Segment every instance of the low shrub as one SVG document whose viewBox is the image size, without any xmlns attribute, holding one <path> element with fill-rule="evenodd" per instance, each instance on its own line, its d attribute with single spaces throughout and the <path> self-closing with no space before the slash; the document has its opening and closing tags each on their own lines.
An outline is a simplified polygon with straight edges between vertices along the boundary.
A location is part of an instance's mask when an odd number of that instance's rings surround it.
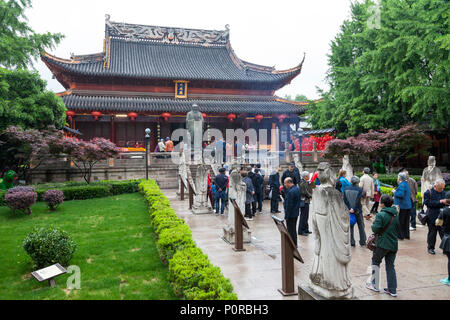
<svg viewBox="0 0 450 320">
<path fill-rule="evenodd" d="M 169 228 L 162 229 L 158 236 L 157 246 L 160 253 L 161 259 L 166 265 L 168 262 L 178 250 L 196 246 L 192 238 L 192 233 L 188 225 L 184 224 L 177 224 Z"/>
<path fill-rule="evenodd" d="M 236 300 L 237 296 L 233 292 L 233 288 L 231 282 L 223 276 L 219 268 L 212 265 L 207 257 L 195 244 L 192 238 L 192 233 L 189 227 L 185 224 L 184 220 L 179 218 L 170 206 L 170 202 L 161 191 L 154 180 L 144 180 L 139 185 L 139 189 L 143 194 L 148 203 L 152 224 L 156 231 L 157 245 L 160 255 L 161 260 L 165 263 L 169 265 L 169 279 L 176 294 L 181 297 L 192 300 Z"/>
<path fill-rule="evenodd" d="M 169 262 L 169 274 L 168 279 L 172 282 L 175 293 L 180 296 L 184 296 L 189 300 L 236 300 L 237 296 L 233 292 L 233 288 L 231 282 L 223 276 L 219 268 L 212 266 L 208 258 L 199 248 L 193 247 L 178 251 Z"/>
<path fill-rule="evenodd" d="M 37 200 L 37 194 L 32 187 L 16 187 L 8 190 L 4 198 L 4 203 L 14 212 L 18 210 L 31 215 L 32 211 L 31 207 Z"/>
<path fill-rule="evenodd" d="M 111 195 L 111 190 L 109 185 L 86 185 L 84 186 L 65 187 L 60 189 L 64 194 L 64 197 L 67 201 L 72 200 L 83 200 L 97 198 L 106 197 Z"/>
<path fill-rule="evenodd" d="M 139 184 L 140 180 L 128 180 L 118 181 L 104 180 L 106 181 L 92 182 L 90 185 L 85 182 L 79 182 L 71 181 L 60 183 L 48 183 L 38 184 L 35 186 L 38 198 L 37 201 L 45 201 L 43 198 L 44 194 L 49 190 L 62 190 L 66 201 L 67 200 L 81 200 L 104 197 L 112 195 L 116 195 L 126 193 L 133 193 L 139 191 Z M 30 186 L 20 186 L 10 189 L 14 192 L 21 190 L 34 189 Z M 5 205 L 4 201 L 4 197 L 6 194 L 6 190 L 0 190 L 0 206 Z"/>
<path fill-rule="evenodd" d="M 138 192 L 139 190 L 139 186 L 140 180 L 130 180 L 120 181 L 104 180 L 106 181 L 102 181 L 98 184 L 106 184 L 111 186 L 111 194 L 114 195 Z"/>
<path fill-rule="evenodd" d="M 55 210 L 58 206 L 64 202 L 64 193 L 60 190 L 47 190 L 42 197 L 42 198 L 47 204 L 50 210 Z"/>
<path fill-rule="evenodd" d="M 57 228 L 48 227 L 46 228 L 36 228 L 23 240 L 23 247 L 30 256 L 34 263 L 36 268 L 43 268 L 58 263 L 64 266 L 66 266 L 72 257 L 77 247 L 76 243 L 72 239 L 68 233 Z"/>
</svg>

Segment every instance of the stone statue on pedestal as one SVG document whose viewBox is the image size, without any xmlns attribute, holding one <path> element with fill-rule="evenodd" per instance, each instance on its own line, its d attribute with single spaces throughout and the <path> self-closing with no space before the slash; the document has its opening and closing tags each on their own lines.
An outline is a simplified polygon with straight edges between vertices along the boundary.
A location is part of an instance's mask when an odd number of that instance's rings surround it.
<svg viewBox="0 0 450 320">
<path fill-rule="evenodd" d="M 423 171 L 423 173 L 421 179 L 421 190 L 422 200 L 425 192 L 433 187 L 434 182 L 438 180 L 443 178 L 441 170 L 437 167 L 436 166 L 436 161 L 434 156 L 429 156 L 428 161 L 428 165 Z"/>
<path fill-rule="evenodd" d="M 203 116 L 199 109 L 198 105 L 194 104 L 192 107 L 191 111 L 188 112 L 186 116 L 186 128 L 189 133 L 190 137 L 191 145 L 191 149 L 194 153 L 194 160 L 196 164 L 201 160 L 202 156 L 203 127 L 204 121 Z"/>
<path fill-rule="evenodd" d="M 346 177 L 346 179 L 350 182 L 351 177 L 354 175 L 353 168 L 351 164 L 350 165 L 349 155 L 344 155 L 343 159 L 343 163 L 342 170 L 345 170 L 347 174 Z"/>
<path fill-rule="evenodd" d="M 314 189 L 312 197 L 312 209 L 311 207 L 313 232 L 315 239 L 314 261 L 310 275 L 310 287 L 313 292 L 327 299 L 349 299 L 353 297 L 353 290 L 349 270 L 349 263 L 351 260 L 350 227 L 349 214 L 342 197 L 339 191 L 334 188 L 333 173 L 328 162 L 321 162 L 318 167 L 319 179 L 321 184 Z"/>
<path fill-rule="evenodd" d="M 235 237 L 234 229 L 235 225 L 235 210 L 233 205 L 230 200 L 234 199 L 238 205 L 243 215 L 245 212 L 246 185 L 242 180 L 240 172 L 240 166 L 235 158 L 231 165 L 230 172 L 231 170 L 230 179 L 229 195 L 228 210 L 228 224 L 223 228 L 224 232 L 223 239 L 229 243 L 234 245 Z M 251 232 L 243 226 L 243 239 L 244 243 L 251 243 Z"/>
<path fill-rule="evenodd" d="M 211 209 L 207 194 L 207 189 L 208 185 L 207 180 L 207 173 L 206 166 L 202 164 L 197 167 L 195 183 L 195 190 L 196 194 L 194 197 L 194 201 L 192 210 L 194 214 L 202 214 L 211 213 Z"/>
</svg>

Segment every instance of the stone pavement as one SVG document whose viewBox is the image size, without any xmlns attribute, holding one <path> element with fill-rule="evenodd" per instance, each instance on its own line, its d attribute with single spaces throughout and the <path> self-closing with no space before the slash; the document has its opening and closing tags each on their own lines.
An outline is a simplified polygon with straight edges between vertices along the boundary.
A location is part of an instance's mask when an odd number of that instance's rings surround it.
<svg viewBox="0 0 450 320">
<path fill-rule="evenodd" d="M 296 300 L 298 296 L 284 297 L 277 291 L 281 286 L 281 237 L 269 213 L 270 207 L 269 201 L 264 202 L 263 213 L 255 217 L 253 221 L 248 221 L 252 234 L 252 244 L 244 244 L 245 252 L 234 252 L 231 246 L 221 239 L 223 233 L 222 228 L 227 222 L 226 214 L 222 216 L 214 214 L 202 215 L 193 215 L 188 208 L 188 200 L 180 201 L 176 199 L 176 190 L 162 190 L 171 202 L 171 206 L 177 213 L 179 217 L 183 218 L 190 227 L 195 241 L 213 264 L 220 267 L 225 277 L 229 278 L 240 300 Z M 399 299 L 450 300 L 450 286 L 443 285 L 438 281 L 447 276 L 447 258 L 438 247 L 441 241 L 438 236 L 435 256 L 428 255 L 426 246 L 427 227 L 423 226 L 418 222 L 416 231 L 411 231 L 411 240 L 399 241 L 399 250 L 395 264 L 398 286 L 398 298 L 393 298 L 383 293 L 375 293 L 365 288 L 365 282 L 369 275 L 372 252 L 365 248 L 358 245 L 358 231 L 355 225 L 356 247 L 352 247 L 352 259 L 350 266 L 352 281 L 356 297 L 363 300 Z M 305 262 L 304 265 L 295 260 L 295 278 L 296 284 L 307 284 L 312 262 L 314 243 L 313 234 L 307 237 L 299 236 L 298 240 L 299 250 Z M 381 265 L 381 289 L 386 287 L 386 276 L 384 262 Z M 365 220 L 366 234 L 371 234 L 370 221 Z M 280 213 L 279 217 L 283 218 L 284 214 Z"/>
</svg>

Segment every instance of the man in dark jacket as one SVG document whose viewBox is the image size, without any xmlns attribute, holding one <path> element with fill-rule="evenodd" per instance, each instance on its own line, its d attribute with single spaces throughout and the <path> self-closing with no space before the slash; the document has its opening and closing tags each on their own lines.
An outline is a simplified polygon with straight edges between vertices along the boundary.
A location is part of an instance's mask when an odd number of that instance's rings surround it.
<svg viewBox="0 0 450 320">
<path fill-rule="evenodd" d="M 220 214 L 224 214 L 225 204 L 226 195 L 227 195 L 228 178 L 225 174 L 225 168 L 220 168 L 219 171 L 219 175 L 216 176 L 214 181 L 216 186 L 216 212 L 218 215 L 219 211 L 219 201 L 222 201 L 221 205 Z"/>
<path fill-rule="evenodd" d="M 246 220 L 253 220 L 252 215 L 251 207 L 250 207 L 253 202 L 254 188 L 251 180 L 248 176 L 248 172 L 242 169 L 241 173 L 241 177 L 243 178 L 242 182 L 244 182 L 246 186 L 246 190 L 245 211 L 245 215 Z"/>
<path fill-rule="evenodd" d="M 308 223 L 309 215 L 309 209 L 310 199 L 312 198 L 312 194 L 310 190 L 309 183 L 309 178 L 310 174 L 306 171 L 301 173 L 301 179 L 299 184 L 301 199 L 304 204 L 300 209 L 301 210 L 300 219 L 298 230 L 298 235 L 307 236 L 312 233 L 309 229 Z"/>
<path fill-rule="evenodd" d="M 372 257 L 372 275 L 371 282 L 366 284 L 367 288 L 374 291 L 379 292 L 379 267 L 384 257 L 385 260 L 385 265 L 387 277 L 387 287 L 384 292 L 396 298 L 397 283 L 396 274 L 394 267 L 394 263 L 398 249 L 398 236 L 400 225 L 397 210 L 393 205 L 393 200 L 391 196 L 385 194 L 380 197 L 380 204 L 381 210 L 376 216 L 371 228 L 374 233 L 379 235 L 376 245 L 377 245 Z"/>
<path fill-rule="evenodd" d="M 345 188 L 344 191 L 344 201 L 350 213 L 352 213 L 355 215 L 359 231 L 360 242 L 361 247 L 366 245 L 366 236 L 364 226 L 364 222 L 362 214 L 362 208 L 361 201 L 363 190 L 358 186 L 359 182 L 359 178 L 354 175 L 351 179 L 352 185 Z M 351 246 L 355 246 L 354 231 L 354 226 L 351 226 L 350 230 L 351 232 Z"/>
<path fill-rule="evenodd" d="M 442 228 L 435 225 L 435 222 L 439 215 L 440 209 L 444 207 L 446 203 L 445 195 L 444 191 L 445 187 L 445 182 L 443 179 L 439 179 L 434 183 L 434 187 L 430 190 L 427 190 L 424 194 L 424 203 L 427 207 L 427 212 L 428 220 L 427 218 L 428 230 L 427 242 L 428 244 L 428 253 L 435 255 L 435 246 L 437 234 L 438 232 L 441 239 L 443 238 L 443 233 Z"/>
<path fill-rule="evenodd" d="M 282 181 L 284 184 L 285 179 L 289 177 L 292 178 L 293 181 L 296 186 L 300 181 L 300 175 L 298 171 L 298 170 L 293 163 L 290 163 L 288 169 L 283 173 L 282 177 Z"/>
<path fill-rule="evenodd" d="M 254 170 L 255 170 L 254 165 L 252 165 L 248 168 L 247 173 L 248 171 L 248 177 L 252 182 L 253 188 L 255 188 L 254 183 L 255 179 L 255 175 Z M 253 202 L 251 204 L 252 216 L 255 216 L 257 208 L 257 201 L 256 194 L 256 190 L 254 190 Z"/>
<path fill-rule="evenodd" d="M 289 234 L 297 247 L 297 234 L 296 229 L 297 221 L 299 216 L 300 192 L 298 186 L 294 184 L 293 179 L 289 177 L 284 180 L 284 184 L 286 191 L 286 198 L 284 204 L 285 216 L 286 224 Z"/>
<path fill-rule="evenodd" d="M 253 184 L 255 191 L 255 198 L 257 205 L 257 209 L 259 213 L 262 213 L 263 193 L 263 189 L 264 179 L 260 173 L 260 169 L 255 169 L 255 172 L 252 179 Z"/>
<path fill-rule="evenodd" d="M 272 193 L 271 202 L 271 213 L 280 213 L 279 208 L 279 197 L 280 193 L 279 190 L 281 185 L 280 182 L 280 173 L 282 169 L 279 165 L 276 172 L 275 170 L 269 177 L 269 185 Z"/>
</svg>

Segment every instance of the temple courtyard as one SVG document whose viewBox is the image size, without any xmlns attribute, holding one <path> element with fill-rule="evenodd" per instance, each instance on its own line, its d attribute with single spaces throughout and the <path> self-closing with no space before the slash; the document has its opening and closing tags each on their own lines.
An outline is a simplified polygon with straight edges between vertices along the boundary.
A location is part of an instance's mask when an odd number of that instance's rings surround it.
<svg viewBox="0 0 450 320">
<path fill-rule="evenodd" d="M 166 189 L 162 191 L 170 201 L 172 207 L 180 218 L 184 219 L 191 229 L 194 240 L 199 248 L 207 255 L 213 264 L 220 267 L 225 277 L 229 278 L 233 284 L 234 290 L 240 300 L 297 300 L 298 296 L 283 297 L 277 290 L 282 287 L 280 234 L 271 217 L 269 201 L 265 200 L 262 214 L 257 214 L 253 221 L 248 221 L 252 236 L 251 243 L 244 243 L 245 252 L 236 252 L 232 250 L 233 246 L 222 240 L 223 228 L 227 223 L 227 214 L 223 215 L 212 214 L 194 215 L 188 208 L 188 200 L 181 201 L 177 199 L 176 190 L 172 189 Z M 446 277 L 447 271 L 447 259 L 438 248 L 440 241 L 438 236 L 435 256 L 428 254 L 426 245 L 427 227 L 422 225 L 418 222 L 416 231 L 411 231 L 411 240 L 399 241 L 399 249 L 395 263 L 398 285 L 397 298 L 393 298 L 386 294 L 373 292 L 365 288 L 365 283 L 369 276 L 372 253 L 366 248 L 358 245 L 359 234 L 355 225 L 355 233 L 356 247 L 352 247 L 352 259 L 350 263 L 351 278 L 356 299 L 365 300 L 393 300 L 398 299 L 411 300 L 421 299 L 426 300 L 450 300 L 450 287 L 441 284 L 439 280 Z M 298 243 L 299 251 L 306 263 L 294 262 L 295 274 L 295 286 L 308 284 L 311 267 L 313 261 L 314 241 L 314 234 L 305 237 L 299 236 Z M 381 276 L 380 289 L 386 288 L 386 276 L 384 262 L 381 265 Z M 370 221 L 365 220 L 365 228 L 367 236 L 372 233 L 370 227 L 374 219 Z M 285 213 L 279 213 L 278 217 L 283 218 Z"/>
</svg>

